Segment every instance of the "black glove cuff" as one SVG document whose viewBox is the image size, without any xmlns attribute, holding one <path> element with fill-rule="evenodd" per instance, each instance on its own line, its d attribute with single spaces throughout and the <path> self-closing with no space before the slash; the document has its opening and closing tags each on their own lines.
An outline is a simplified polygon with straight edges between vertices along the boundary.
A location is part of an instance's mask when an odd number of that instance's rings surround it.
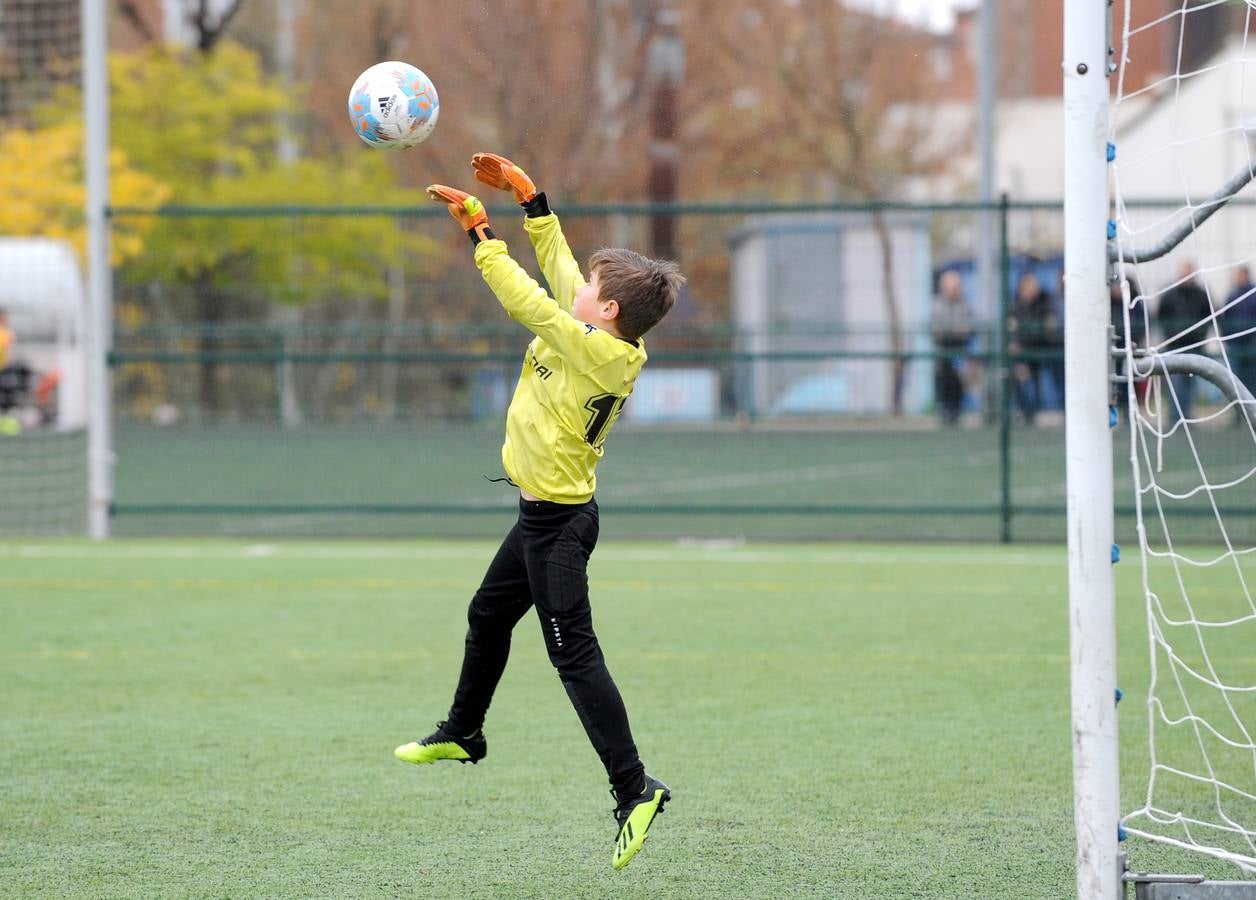
<svg viewBox="0 0 1256 900">
<path fill-rule="evenodd" d="M 532 199 L 520 204 L 525 211 L 526 217 L 531 218 L 546 216 L 552 214 L 548 204 L 546 196 L 544 192 L 538 192 Z"/>
<path fill-rule="evenodd" d="M 481 241 L 495 239 L 496 236 L 487 223 L 476 226 L 468 231 L 467 233 L 471 240 L 473 245 L 478 245 Z"/>
</svg>

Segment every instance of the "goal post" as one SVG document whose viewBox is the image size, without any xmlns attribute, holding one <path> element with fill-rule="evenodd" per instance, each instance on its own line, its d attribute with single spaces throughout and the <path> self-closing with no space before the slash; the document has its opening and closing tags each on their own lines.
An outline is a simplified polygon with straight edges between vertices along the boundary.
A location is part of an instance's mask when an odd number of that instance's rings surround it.
<svg viewBox="0 0 1256 900">
<path fill-rule="evenodd" d="M 1256 616 L 1256 292 L 1251 273 L 1256 267 L 1256 207 L 1249 188 L 1256 173 L 1256 0 L 1121 0 L 1065 0 L 1066 326 L 1070 625 L 1078 896 L 1086 898 L 1120 897 L 1124 883 L 1134 883 L 1140 898 L 1256 896 L 1256 882 L 1207 881 L 1204 875 L 1144 875 L 1119 872 L 1118 834 L 1138 842 L 1128 849 L 1135 865 L 1149 841 L 1256 873 Z M 1113 533 L 1112 438 L 1100 421 L 1110 381 L 1122 390 L 1147 642 L 1147 781 L 1142 796 L 1120 801 L 1116 740 L 1114 580 L 1106 549 Z M 1117 346 L 1104 354 L 1110 309 Z M 1121 23 L 1115 38 L 1103 41 L 1110 25 L 1101 15 Z M 1109 358 L 1117 359 L 1111 378 L 1103 371 Z"/>
<path fill-rule="evenodd" d="M 1107 253 L 1105 239 L 1108 217 L 1107 171 L 1109 72 L 1107 30 L 1110 5 L 1104 0 L 1064 0 L 1064 33 L 1065 251 L 1064 258 L 1067 530 L 1070 640 L 1070 677 L 1077 896 L 1082 900 L 1116 900 L 1120 895 L 1118 832 L 1120 817 L 1116 713 L 1116 622 L 1112 552 L 1114 533 L 1114 502 L 1112 442 L 1109 420 Z"/>
<path fill-rule="evenodd" d="M 108 210 L 109 196 L 109 128 L 106 0 L 81 0 L 83 110 L 85 125 L 86 224 L 87 228 L 86 278 L 88 310 L 88 532 L 94 540 L 109 537 L 113 487 L 112 409 L 111 377 L 108 357 L 112 347 L 112 300 Z"/>
</svg>

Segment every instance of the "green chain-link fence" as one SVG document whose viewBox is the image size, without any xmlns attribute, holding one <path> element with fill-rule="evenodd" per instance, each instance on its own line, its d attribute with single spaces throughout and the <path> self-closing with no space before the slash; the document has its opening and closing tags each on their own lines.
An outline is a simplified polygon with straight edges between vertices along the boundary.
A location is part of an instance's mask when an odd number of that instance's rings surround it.
<svg viewBox="0 0 1256 900">
<path fill-rule="evenodd" d="M 680 304 L 648 338 L 650 362 L 609 442 L 598 476 L 607 534 L 651 537 L 1055 540 L 1064 532 L 1059 205 L 1002 203 L 987 211 L 995 238 L 994 291 L 980 290 L 975 250 L 984 212 L 974 204 L 931 206 L 570 206 L 554 200 L 578 259 L 604 244 L 650 249 L 651 221 L 663 215 L 676 220 L 676 255 L 691 282 Z M 504 412 L 530 335 L 506 318 L 475 270 L 467 244 L 440 209 L 272 208 L 114 210 L 114 221 L 149 228 L 176 257 L 142 254 L 118 269 L 115 280 L 115 531 L 120 534 L 379 535 L 497 534 L 514 501 L 498 461 Z M 932 304 L 941 272 L 958 271 L 972 334 L 945 347 L 935 340 Z M 537 271 L 515 209 L 493 209 L 494 226 L 526 268 Z M 1026 274 L 1036 277 L 1052 319 L 1035 325 L 1013 295 Z M 1122 436 L 1117 436 L 1118 520 L 1129 533 L 1132 497 Z M 1223 461 L 1250 453 L 1250 441 L 1221 431 L 1208 451 Z M 1213 515 L 1201 504 L 1201 530 Z"/>
</svg>

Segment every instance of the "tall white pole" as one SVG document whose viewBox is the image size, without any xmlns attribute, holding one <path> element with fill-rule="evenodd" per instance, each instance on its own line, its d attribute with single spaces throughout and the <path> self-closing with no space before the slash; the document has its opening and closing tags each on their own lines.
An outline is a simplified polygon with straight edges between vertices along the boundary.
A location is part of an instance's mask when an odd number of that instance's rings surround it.
<svg viewBox="0 0 1256 900">
<path fill-rule="evenodd" d="M 276 0 L 276 25 L 275 44 L 276 64 L 282 87 L 285 92 L 292 90 L 295 79 L 297 0 Z M 286 104 L 281 107 L 279 115 L 279 131 L 277 155 L 280 162 L 286 164 L 294 163 L 300 156 L 291 108 Z"/>
<path fill-rule="evenodd" d="M 1109 423 L 1108 306 L 1106 279 L 1108 57 L 1106 43 L 1105 0 L 1066 0 L 1064 13 L 1065 207 L 1065 351 L 1067 522 L 1069 576 L 1070 657 L 1077 885 L 1078 900 L 1117 900 L 1121 896 L 1118 863 L 1119 790 L 1117 749 L 1115 592 L 1112 567 L 1113 523 L 1113 456 Z"/>
<path fill-rule="evenodd" d="M 1007 286 L 1001 285 L 996 263 L 995 216 L 992 208 L 994 203 L 996 114 L 998 101 L 996 82 L 999 56 L 996 38 L 997 16 L 995 0 L 982 0 L 978 13 L 979 43 L 978 66 L 978 137 L 979 147 L 978 192 L 983 208 L 978 214 L 976 273 L 977 291 L 982 313 L 991 322 L 1001 322 L 1002 294 Z"/>
<path fill-rule="evenodd" d="M 102 539 L 109 536 L 113 483 L 111 385 L 108 356 L 112 346 L 112 292 L 108 218 L 109 188 L 108 150 L 109 146 L 106 0 L 81 0 L 82 72 L 85 131 L 85 155 L 86 193 L 88 338 L 86 342 L 88 395 L 88 527 L 91 538 Z"/>
</svg>

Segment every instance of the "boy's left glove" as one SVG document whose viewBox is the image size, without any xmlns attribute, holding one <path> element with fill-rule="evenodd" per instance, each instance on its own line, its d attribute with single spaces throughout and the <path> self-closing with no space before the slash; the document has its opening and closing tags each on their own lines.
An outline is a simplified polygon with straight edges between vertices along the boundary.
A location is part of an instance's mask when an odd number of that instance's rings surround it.
<svg viewBox="0 0 1256 900">
<path fill-rule="evenodd" d="M 550 215 L 550 211 L 544 192 L 538 192 L 534 183 L 524 170 L 510 160 L 498 154 L 482 152 L 474 154 L 471 163 L 478 181 L 498 189 L 511 191 L 517 202 L 524 208 L 526 215 L 530 218 Z"/>
<path fill-rule="evenodd" d="M 537 191 L 534 183 L 524 170 L 503 156 L 492 153 L 481 152 L 473 155 L 472 164 L 477 179 L 483 183 L 501 190 L 510 190 L 519 204 L 525 204 L 536 196 Z"/>
<path fill-rule="evenodd" d="M 496 237 L 489 226 L 487 212 L 478 198 L 458 189 L 434 183 L 426 188 L 429 198 L 437 202 L 445 203 L 451 215 L 465 230 L 474 244 Z"/>
</svg>

